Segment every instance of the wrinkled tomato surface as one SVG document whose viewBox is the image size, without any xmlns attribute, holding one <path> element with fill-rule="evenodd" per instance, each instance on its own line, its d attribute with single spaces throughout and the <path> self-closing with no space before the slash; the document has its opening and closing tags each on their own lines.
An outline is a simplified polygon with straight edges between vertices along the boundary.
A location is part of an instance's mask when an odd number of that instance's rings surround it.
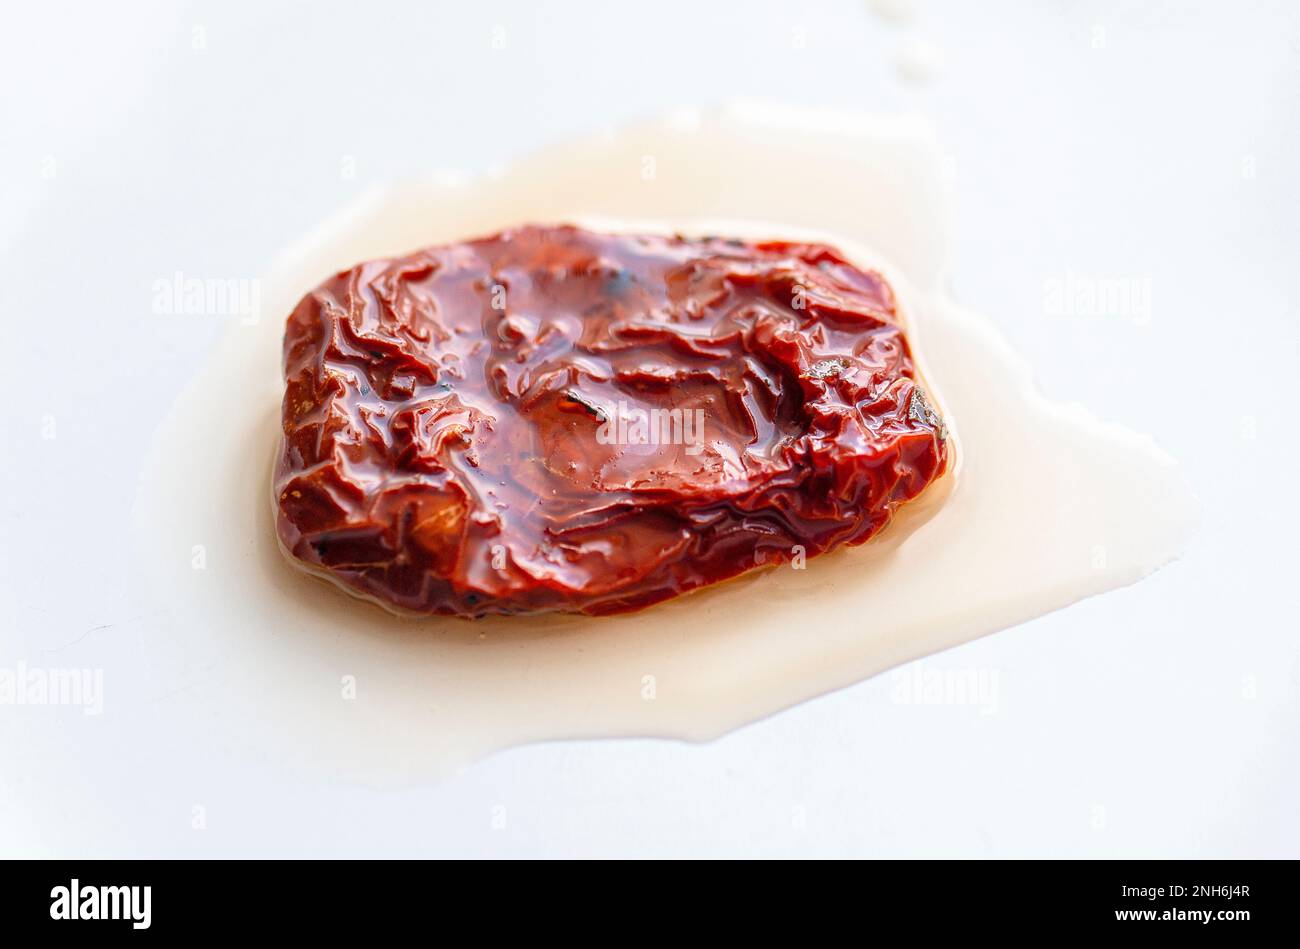
<svg viewBox="0 0 1300 949">
<path fill-rule="evenodd" d="M 284 342 L 283 444 L 274 476 L 278 535 L 290 555 L 352 589 L 401 610 L 466 616 L 557 610 L 597 614 L 633 610 L 752 569 L 866 541 L 943 472 L 949 460 L 948 433 L 919 386 L 892 290 L 880 274 L 853 266 L 831 247 L 813 244 L 601 234 L 569 226 L 525 226 L 489 237 L 362 264 L 331 277 L 302 299 L 288 319 Z"/>
</svg>

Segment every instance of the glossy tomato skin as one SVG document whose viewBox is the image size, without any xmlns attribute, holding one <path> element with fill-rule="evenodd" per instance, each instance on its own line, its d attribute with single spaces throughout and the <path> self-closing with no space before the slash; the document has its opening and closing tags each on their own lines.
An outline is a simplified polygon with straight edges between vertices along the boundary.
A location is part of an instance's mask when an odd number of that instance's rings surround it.
<svg viewBox="0 0 1300 949">
<path fill-rule="evenodd" d="M 278 536 L 293 558 L 399 611 L 470 616 L 559 610 L 598 614 L 632 610 L 776 562 L 866 541 L 945 470 L 950 449 L 944 425 L 921 390 L 892 289 L 880 274 L 853 266 L 831 247 L 810 244 L 601 234 L 567 226 L 526 226 L 481 239 L 361 264 L 331 277 L 302 299 L 288 319 L 284 342 L 283 442 L 275 474 Z"/>
</svg>

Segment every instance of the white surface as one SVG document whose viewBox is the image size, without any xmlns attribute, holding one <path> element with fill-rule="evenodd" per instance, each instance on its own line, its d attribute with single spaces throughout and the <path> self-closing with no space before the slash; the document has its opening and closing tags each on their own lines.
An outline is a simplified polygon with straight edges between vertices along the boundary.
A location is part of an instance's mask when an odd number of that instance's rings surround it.
<svg viewBox="0 0 1300 949">
<path fill-rule="evenodd" d="M 1187 558 L 1142 583 L 925 661 L 923 669 L 996 673 L 996 704 L 903 704 L 890 673 L 701 746 L 645 741 L 548 744 L 501 753 L 440 786 L 391 793 L 289 778 L 272 762 L 248 762 L 220 723 L 166 760 L 139 738 L 150 730 L 141 713 L 114 716 L 111 681 L 100 717 L 69 708 L 0 708 L 0 853 L 79 855 L 378 854 L 1300 855 L 1300 644 L 1292 611 L 1297 331 L 1300 235 L 1300 23 L 1286 4 L 920 4 L 901 25 L 846 4 L 479 5 L 245 8 L 214 4 L 139 6 L 136 16 L 95 8 L 20 8 L 0 36 L 0 253 L 8 399 L 3 404 L 0 665 L 96 666 L 130 651 L 154 616 L 127 601 L 131 565 L 118 555 L 148 434 L 209 348 L 221 319 L 154 315 L 152 283 L 177 271 L 201 277 L 257 277 L 271 256 L 367 185 L 438 166 L 477 168 L 595 126 L 736 95 L 928 115 L 949 147 L 956 198 L 952 270 L 956 299 L 993 317 L 1038 371 L 1043 391 L 1154 434 L 1185 467 L 1205 506 L 1205 523 Z M 1050 315 L 1046 290 L 1068 274 L 1150 281 L 1151 317 Z M 924 84 L 910 85 L 895 70 L 900 51 L 919 39 L 942 51 L 941 66 Z M 165 690 L 203 686 L 202 668 L 183 683 L 157 682 L 144 654 L 130 688 L 159 690 L 151 715 L 166 716 Z"/>
</svg>

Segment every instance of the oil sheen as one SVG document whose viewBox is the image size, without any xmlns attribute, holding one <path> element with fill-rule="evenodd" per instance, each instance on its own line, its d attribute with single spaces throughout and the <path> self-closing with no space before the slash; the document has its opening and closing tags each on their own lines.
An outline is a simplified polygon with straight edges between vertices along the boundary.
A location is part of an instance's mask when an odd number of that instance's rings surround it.
<svg viewBox="0 0 1300 949">
<path fill-rule="evenodd" d="M 893 667 L 1138 580 L 1177 556 L 1195 523 L 1196 505 L 1176 465 L 1149 437 L 1097 420 L 1081 407 L 1052 404 L 1035 391 L 1028 369 L 986 320 L 957 306 L 944 295 L 947 214 L 940 154 L 925 126 L 909 121 L 741 104 L 706 113 L 687 112 L 561 145 L 477 178 L 445 173 L 370 193 L 292 249 L 264 275 L 259 319 L 230 327 L 155 437 L 137 500 L 138 600 L 163 616 L 141 645 L 158 678 L 185 687 L 169 700 L 168 712 L 202 725 L 217 711 L 244 740 L 238 753 L 382 786 L 431 780 L 490 751 L 526 742 L 581 737 L 656 736 L 702 740 Z M 284 320 L 300 297 L 328 275 L 366 260 L 530 223 L 572 223 L 603 230 L 825 241 L 857 263 L 881 271 L 894 286 L 921 372 L 958 445 L 956 464 L 868 544 L 750 574 L 631 614 L 606 617 L 552 615 L 469 619 L 397 617 L 291 566 L 277 546 L 269 477 L 280 434 L 280 354 Z"/>
</svg>

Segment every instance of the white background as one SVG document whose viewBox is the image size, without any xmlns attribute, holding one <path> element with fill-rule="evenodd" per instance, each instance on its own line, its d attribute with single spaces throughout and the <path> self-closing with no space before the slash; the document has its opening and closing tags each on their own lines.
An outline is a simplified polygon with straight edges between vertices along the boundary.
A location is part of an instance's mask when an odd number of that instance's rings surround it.
<svg viewBox="0 0 1300 949">
<path fill-rule="evenodd" d="M 865 3 L 657 3 L 21 4 L 7 11 L 0 39 L 0 296 L 5 397 L 0 402 L 0 663 L 90 665 L 129 647 L 143 617 L 127 604 L 131 564 L 120 555 L 143 453 L 155 426 L 209 349 L 222 321 L 154 316 L 151 284 L 175 273 L 255 278 L 274 254 L 369 185 L 448 165 L 474 170 L 605 124 L 739 96 L 929 116 L 951 160 L 955 194 L 951 274 L 955 298 L 992 317 L 1034 367 L 1045 392 L 1153 434 L 1182 463 L 1205 508 L 1202 528 L 1186 558 L 1145 581 L 926 661 L 930 669 L 996 672 L 997 707 L 895 704 L 888 674 L 701 746 L 655 741 L 552 743 L 500 753 L 439 786 L 384 792 L 291 777 L 266 763 L 179 772 L 128 738 L 108 746 L 70 709 L 63 745 L 31 747 L 15 709 L 0 706 L 0 855 L 465 855 L 1300 856 L 1300 649 L 1295 608 L 1297 323 L 1300 312 L 1300 19 L 1289 3 L 919 2 L 903 24 L 875 15 Z M 1044 288 L 1069 274 L 1150 281 L 1151 319 L 1049 315 Z M 942 57 L 929 82 L 905 81 L 896 63 L 919 40 Z M 207 830 L 191 829 L 192 806 L 206 806 Z"/>
</svg>

